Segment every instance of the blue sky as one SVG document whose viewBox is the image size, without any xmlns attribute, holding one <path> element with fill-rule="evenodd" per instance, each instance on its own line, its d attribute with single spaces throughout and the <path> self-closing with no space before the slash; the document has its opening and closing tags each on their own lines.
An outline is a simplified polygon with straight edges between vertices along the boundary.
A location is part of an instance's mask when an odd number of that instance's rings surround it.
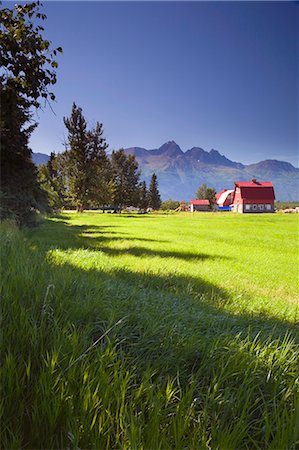
<svg viewBox="0 0 299 450">
<path fill-rule="evenodd" d="M 39 126 L 31 138 L 31 148 L 36 152 L 62 151 L 66 133 L 62 116 L 69 116 L 73 100 L 80 105 L 91 126 L 98 120 L 103 122 L 105 135 L 110 149 L 134 146 L 156 148 L 169 140 L 175 140 L 184 151 L 197 145 L 207 150 L 214 148 L 231 159 L 246 163 L 256 162 L 265 159 L 287 160 L 298 167 L 298 45 L 298 4 L 283 2 L 45 2 L 44 11 L 48 17 L 45 23 L 46 35 L 56 46 L 63 46 L 64 54 L 59 56 L 58 81 L 54 88 L 57 99 L 53 106 L 56 117 L 48 107 L 38 113 Z"/>
</svg>

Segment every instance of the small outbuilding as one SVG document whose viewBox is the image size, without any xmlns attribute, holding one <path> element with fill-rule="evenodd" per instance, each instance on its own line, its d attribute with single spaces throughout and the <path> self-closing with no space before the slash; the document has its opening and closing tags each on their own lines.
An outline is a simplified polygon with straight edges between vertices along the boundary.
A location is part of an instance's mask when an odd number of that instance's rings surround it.
<svg viewBox="0 0 299 450">
<path fill-rule="evenodd" d="M 269 213 L 274 212 L 274 205 L 275 197 L 273 184 L 270 182 L 259 182 L 254 177 L 251 181 L 247 182 L 241 181 L 235 182 L 235 189 L 234 189 L 232 210 L 235 212 L 244 213 Z"/>
<path fill-rule="evenodd" d="M 191 200 L 190 205 L 190 210 L 191 212 L 200 211 L 210 211 L 211 209 L 209 200 L 205 199 L 201 200 L 194 199 L 196 200 Z"/>
</svg>

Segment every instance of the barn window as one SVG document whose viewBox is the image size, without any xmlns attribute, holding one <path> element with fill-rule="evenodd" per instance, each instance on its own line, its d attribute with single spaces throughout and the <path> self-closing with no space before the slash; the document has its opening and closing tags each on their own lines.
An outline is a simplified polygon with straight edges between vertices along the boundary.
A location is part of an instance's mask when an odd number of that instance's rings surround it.
<svg viewBox="0 0 299 450">
<path fill-rule="evenodd" d="M 267 210 L 271 210 L 272 208 L 271 209 L 271 204 L 267 204 L 265 205 Z"/>
<path fill-rule="evenodd" d="M 259 210 L 264 210 L 264 205 L 263 204 L 259 204 L 258 206 Z"/>
<path fill-rule="evenodd" d="M 252 207 L 253 210 L 257 210 L 257 205 L 255 204 L 253 204 Z"/>
<path fill-rule="evenodd" d="M 245 206 L 245 210 L 250 211 L 251 209 L 251 205 L 250 204 L 246 204 Z"/>
</svg>

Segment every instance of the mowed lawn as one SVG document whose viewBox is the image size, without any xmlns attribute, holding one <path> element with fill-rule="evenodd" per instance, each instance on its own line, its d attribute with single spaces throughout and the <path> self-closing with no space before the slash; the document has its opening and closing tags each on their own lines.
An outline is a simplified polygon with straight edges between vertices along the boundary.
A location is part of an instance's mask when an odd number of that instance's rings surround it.
<svg viewBox="0 0 299 450">
<path fill-rule="evenodd" d="M 2 227 L 2 274 L 3 305 L 1 382 L 4 389 L 2 401 L 2 448 L 11 448 L 158 448 L 294 448 L 299 445 L 298 220 L 297 215 L 238 215 L 231 213 L 195 213 L 135 215 L 87 212 L 83 214 L 67 213 L 44 220 L 36 230 L 19 232 L 8 224 Z"/>
</svg>

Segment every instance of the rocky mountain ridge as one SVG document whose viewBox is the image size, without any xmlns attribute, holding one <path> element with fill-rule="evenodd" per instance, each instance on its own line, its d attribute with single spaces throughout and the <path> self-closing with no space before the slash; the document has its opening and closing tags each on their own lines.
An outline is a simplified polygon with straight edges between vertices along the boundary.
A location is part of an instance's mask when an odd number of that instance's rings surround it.
<svg viewBox="0 0 299 450">
<path fill-rule="evenodd" d="M 234 188 L 234 181 L 245 181 L 255 177 L 263 181 L 273 181 L 277 200 L 299 200 L 299 169 L 286 161 L 266 160 L 254 164 L 246 165 L 239 162 L 232 161 L 214 149 L 207 151 L 199 147 L 193 147 L 184 153 L 175 141 L 169 141 L 157 149 L 148 150 L 140 147 L 133 147 L 125 149 L 126 153 L 135 155 L 141 169 L 143 178 L 148 182 L 153 172 L 157 174 L 161 194 L 164 199 L 169 197 L 180 200 L 188 200 L 195 196 L 195 192 L 202 183 L 212 186 L 217 190 Z"/>
</svg>

